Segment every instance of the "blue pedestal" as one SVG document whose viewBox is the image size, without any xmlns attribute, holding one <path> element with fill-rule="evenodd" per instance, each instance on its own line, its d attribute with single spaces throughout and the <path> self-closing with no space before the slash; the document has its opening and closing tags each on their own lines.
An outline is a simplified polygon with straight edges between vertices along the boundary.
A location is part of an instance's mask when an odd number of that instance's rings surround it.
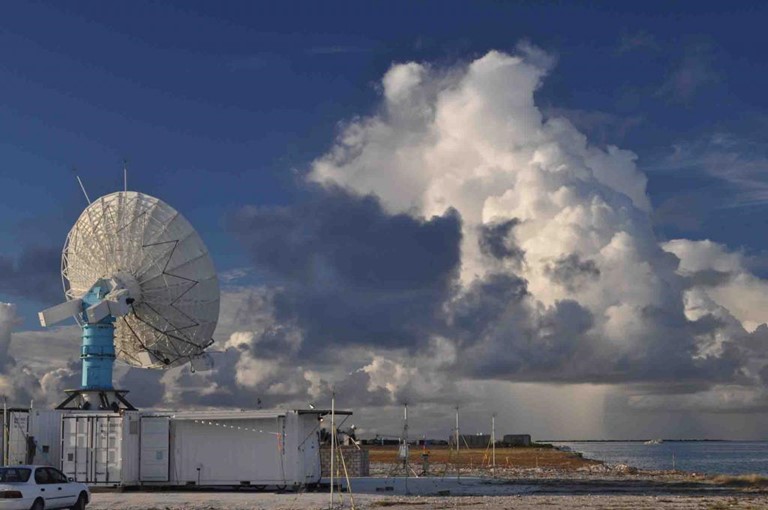
<svg viewBox="0 0 768 510">
<path fill-rule="evenodd" d="M 114 334 L 115 328 L 111 321 L 106 323 L 86 324 L 83 327 L 81 355 L 82 363 L 82 374 L 81 389 L 113 389 L 113 368 L 115 359 Z"/>
</svg>

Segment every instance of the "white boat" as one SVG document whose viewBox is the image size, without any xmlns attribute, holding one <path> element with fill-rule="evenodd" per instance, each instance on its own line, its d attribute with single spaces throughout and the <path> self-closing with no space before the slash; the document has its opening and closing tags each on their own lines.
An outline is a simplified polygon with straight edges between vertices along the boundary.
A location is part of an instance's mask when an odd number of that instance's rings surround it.
<svg viewBox="0 0 768 510">
<path fill-rule="evenodd" d="M 663 443 L 663 440 L 661 439 L 654 439 L 643 442 L 646 445 L 658 445 Z"/>
</svg>

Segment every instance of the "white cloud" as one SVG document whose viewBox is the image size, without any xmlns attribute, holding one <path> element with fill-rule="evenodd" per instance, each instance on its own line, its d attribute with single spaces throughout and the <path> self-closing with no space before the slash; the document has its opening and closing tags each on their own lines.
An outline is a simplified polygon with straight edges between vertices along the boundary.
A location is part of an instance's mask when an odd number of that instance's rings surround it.
<svg viewBox="0 0 768 510">
<path fill-rule="evenodd" d="M 689 295 L 698 292 L 704 294 L 739 320 L 746 330 L 753 331 L 761 324 L 768 322 L 768 282 L 755 276 L 748 270 L 742 253 L 731 251 L 725 246 L 708 240 L 696 241 L 677 239 L 663 244 L 664 249 L 680 258 L 680 273 L 685 276 L 691 276 L 699 272 L 712 271 L 725 273 L 723 278 L 716 282 L 709 282 L 705 285 L 696 285 L 689 291 Z"/>
<path fill-rule="evenodd" d="M 768 286 L 747 270 L 742 256 L 714 243 L 680 240 L 660 245 L 653 230 L 645 176 L 636 168 L 636 154 L 612 146 L 596 147 L 568 120 L 556 115 L 543 116 L 535 102 L 535 92 L 553 65 L 552 57 L 527 44 L 513 56 L 494 51 L 464 65 L 446 69 L 413 62 L 393 65 L 381 80 L 382 102 L 376 114 L 346 122 L 331 150 L 313 163 L 309 180 L 331 189 L 339 186 L 357 195 L 374 194 L 388 213 L 412 216 L 406 238 L 419 248 L 422 234 L 445 237 L 450 230 L 428 228 L 411 220 L 443 215 L 451 207 L 460 213 L 462 234 L 459 274 L 454 282 L 454 261 L 437 273 L 439 291 L 426 295 L 438 303 L 414 322 L 416 334 L 397 340 L 364 338 L 363 325 L 333 307 L 332 321 L 346 321 L 345 342 L 335 343 L 318 317 L 331 308 L 324 293 L 300 307 L 290 299 L 305 290 L 307 274 L 318 277 L 312 284 L 327 289 L 339 283 L 339 271 L 360 262 L 336 251 L 347 245 L 330 238 L 321 213 L 334 200 L 320 200 L 303 215 L 286 207 L 241 226 L 246 231 L 273 226 L 255 247 L 273 246 L 282 234 L 297 237 L 291 258 L 281 249 L 258 260 L 284 279 L 259 287 L 227 287 L 223 295 L 213 371 L 192 375 L 187 368 L 169 370 L 158 378 L 158 406 L 207 406 L 300 405 L 328 398 L 332 389 L 367 422 L 369 430 L 391 428 L 396 419 L 382 424 L 375 410 L 390 409 L 405 401 L 420 405 L 424 415 L 444 418 L 458 402 L 469 410 L 515 404 L 525 408 L 530 420 L 505 411 L 521 428 L 538 426 L 549 435 L 567 434 L 567 424 L 560 424 L 560 411 L 538 408 L 542 399 L 558 401 L 582 436 L 601 427 L 600 415 L 617 384 L 642 382 L 644 391 L 626 390 L 631 409 L 664 409 L 678 402 L 692 409 L 727 401 L 753 410 L 760 399 L 765 354 L 755 348 L 768 305 Z M 371 294 L 384 297 L 360 308 L 361 313 L 383 309 L 406 322 L 412 316 L 398 313 L 415 301 L 399 300 L 402 294 L 419 295 L 432 281 L 383 292 L 393 271 L 373 272 L 354 266 L 349 287 L 366 305 Z M 392 240 L 403 223 L 381 213 L 379 204 L 367 201 L 365 207 L 333 210 L 374 211 L 368 216 L 387 225 L 374 231 Z M 42 378 L 44 391 L 58 391 L 58 382 L 72 375 L 64 365 Z M 670 381 L 690 384 L 684 391 L 668 389 Z M 341 220 L 329 231 L 339 234 L 345 225 Z M 230 272 L 230 283 L 249 270 Z M 377 334 L 382 329 L 377 321 L 366 333 Z M 313 230 L 304 230 L 306 216 L 311 216 Z M 356 253 L 374 260 L 376 256 L 359 249 Z M 281 284 L 300 288 L 288 294 Z M 560 386 L 534 384 L 559 380 Z"/>
<path fill-rule="evenodd" d="M 440 71 L 418 63 L 394 64 L 383 78 L 383 106 L 376 115 L 354 120 L 343 128 L 331 152 L 315 161 L 308 179 L 327 185 L 340 185 L 360 194 L 375 194 L 389 211 L 427 217 L 443 213 L 449 207 L 457 209 L 463 221 L 461 281 L 464 290 L 494 273 L 516 274 L 527 280 L 528 306 L 534 315 L 553 309 L 560 300 L 574 299 L 595 319 L 589 334 L 610 361 L 629 356 L 641 358 L 643 349 L 654 351 L 652 344 L 661 335 L 685 335 L 680 331 L 664 330 L 671 321 L 684 322 L 680 278 L 675 273 L 675 265 L 658 245 L 650 220 L 651 205 L 645 191 L 646 178 L 636 167 L 634 153 L 611 146 L 604 149 L 593 146 L 568 120 L 556 116 L 545 119 L 535 103 L 535 93 L 553 62 L 530 45 L 515 56 L 493 51 L 465 66 Z M 481 251 L 478 232 L 490 225 L 515 220 L 519 222 L 507 237 L 524 252 L 524 262 L 496 260 Z M 553 280 L 553 263 L 570 258 L 581 262 L 571 268 L 590 268 L 590 278 L 572 278 L 567 285 Z M 675 319 L 649 324 L 648 308 L 663 310 Z M 685 351 L 690 340 L 682 339 L 671 347 Z M 488 349 L 504 347 L 490 343 Z"/>
<path fill-rule="evenodd" d="M 702 175 L 718 180 L 719 185 L 716 193 L 705 197 L 710 207 L 725 209 L 755 206 L 768 202 L 768 180 L 766 174 L 768 159 L 765 155 L 765 144 L 742 136 L 738 136 L 725 132 L 718 132 L 700 139 L 678 142 L 672 145 L 672 152 L 651 168 L 655 171 L 683 173 L 689 172 L 698 179 Z"/>
</svg>

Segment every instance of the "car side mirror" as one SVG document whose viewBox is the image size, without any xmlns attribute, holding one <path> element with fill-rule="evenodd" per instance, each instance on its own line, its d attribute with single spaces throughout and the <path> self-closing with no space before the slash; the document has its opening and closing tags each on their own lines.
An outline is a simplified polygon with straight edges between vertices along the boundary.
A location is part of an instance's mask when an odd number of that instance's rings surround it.
<svg viewBox="0 0 768 510">
<path fill-rule="evenodd" d="M 73 482 L 76 480 L 72 477 L 69 477 L 67 478 L 68 482 Z"/>
</svg>

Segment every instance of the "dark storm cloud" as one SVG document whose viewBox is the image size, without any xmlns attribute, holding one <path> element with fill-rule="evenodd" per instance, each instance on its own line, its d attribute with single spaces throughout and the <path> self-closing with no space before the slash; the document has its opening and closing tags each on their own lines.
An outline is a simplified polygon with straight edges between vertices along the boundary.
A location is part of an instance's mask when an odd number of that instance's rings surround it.
<svg viewBox="0 0 768 510">
<path fill-rule="evenodd" d="M 519 220 L 515 219 L 511 219 L 507 221 L 487 224 L 480 226 L 479 245 L 482 253 L 497 259 L 512 259 L 519 263 L 523 260 L 525 254 L 523 250 L 516 245 L 511 234 L 514 227 L 519 224 Z"/>
<path fill-rule="evenodd" d="M 507 307 L 496 319 L 485 326 L 477 337 L 468 337 L 471 343 L 466 345 L 466 362 L 462 367 L 464 374 L 470 377 L 494 379 L 551 381 L 560 379 L 576 381 L 588 377 L 580 363 L 591 358 L 590 345 L 586 335 L 593 322 L 590 312 L 574 301 L 564 300 L 557 303 L 539 315 L 533 312 L 525 301 L 519 301 Z"/>
<path fill-rule="evenodd" d="M 238 348 L 257 359 L 295 366 L 310 356 L 319 361 L 339 354 L 338 346 L 367 346 L 387 350 L 404 348 L 421 356 L 436 334 L 452 341 L 459 352 L 456 364 L 439 370 L 456 370 L 465 377 L 533 381 L 584 382 L 665 381 L 686 379 L 702 385 L 732 379 L 744 360 L 743 351 L 728 343 L 718 357 L 697 356 L 698 338 L 715 338 L 722 322 L 708 315 L 694 321 L 687 320 L 678 293 L 687 286 L 683 278 L 669 282 L 657 301 L 666 304 L 640 310 L 643 327 L 626 333 L 626 338 L 606 339 L 595 327 L 598 319 L 581 303 L 565 298 L 545 307 L 530 294 L 527 281 L 511 272 L 491 273 L 461 289 L 456 280 L 459 263 L 460 221 L 454 211 L 428 220 L 386 213 L 376 198 L 355 196 L 339 189 L 316 190 L 308 201 L 289 207 L 245 208 L 230 220 L 230 227 L 247 248 L 256 272 L 267 278 L 269 299 L 254 296 L 238 314 L 256 321 L 252 326 L 238 329 L 253 332 L 253 341 Z M 573 253 L 551 261 L 545 271 L 554 283 L 573 290 L 602 277 L 596 262 Z M 499 259 L 521 260 L 524 254 L 513 242 L 517 219 L 481 227 L 479 244 L 486 255 Z M 724 275 L 694 274 L 696 281 L 718 281 Z M 274 324 L 253 319 L 269 308 Z M 219 381 L 220 388 L 238 388 L 237 380 Z M 678 262 L 663 254 L 654 264 Z M 361 386 L 368 375 L 360 373 L 355 378 Z M 257 386 L 248 391 L 263 392 L 267 387 Z M 384 395 L 369 397 L 378 402 Z M 235 357 L 229 362 L 234 373 Z"/>
<path fill-rule="evenodd" d="M 491 274 L 484 279 L 473 282 L 468 291 L 452 303 L 451 316 L 451 325 L 453 330 L 468 341 L 475 339 L 485 331 L 494 326 L 511 305 L 518 305 L 527 294 L 527 282 L 523 279 L 507 273 Z"/>
<path fill-rule="evenodd" d="M 0 254 L 0 294 L 15 298 L 33 299 L 43 303 L 56 304 L 64 299 L 60 281 L 61 250 L 52 248 L 26 248 L 17 258 Z"/>
<path fill-rule="evenodd" d="M 547 265 L 545 268 L 546 273 L 552 281 L 572 291 L 576 290 L 587 281 L 599 279 L 600 271 L 596 263 L 591 259 L 582 260 L 579 255 L 574 253 L 560 258 Z"/>
<path fill-rule="evenodd" d="M 150 408 L 158 405 L 162 403 L 163 392 L 159 390 L 164 372 L 160 370 L 151 370 L 131 367 L 120 379 L 120 387 L 130 389 L 131 393 L 127 398 L 134 406 L 141 408 Z M 79 374 L 79 366 L 74 373 Z M 77 387 L 79 382 L 74 386 L 68 387 Z"/>
<path fill-rule="evenodd" d="M 290 207 L 243 208 L 230 222 L 231 229 L 246 247 L 256 269 L 269 278 L 278 290 L 274 298 L 276 316 L 280 323 L 293 322 L 303 330 L 305 337 L 304 349 L 316 349 L 328 344 L 362 344 L 389 347 L 415 346 L 427 340 L 441 319 L 441 307 L 452 292 L 460 257 L 461 226 L 459 216 L 452 210 L 439 217 L 416 219 L 406 214 L 390 215 L 385 212 L 376 198 L 355 196 L 339 189 L 317 190 L 309 201 Z"/>
<path fill-rule="evenodd" d="M 698 286 L 705 287 L 716 287 L 727 283 L 735 276 L 732 273 L 711 269 L 707 269 L 688 274 L 685 277 L 685 281 L 689 287 L 694 287 Z"/>
<path fill-rule="evenodd" d="M 613 383 L 648 381 L 662 382 L 686 380 L 700 388 L 719 382 L 735 380 L 746 359 L 745 346 L 726 341 L 719 356 L 698 356 L 698 341 L 709 336 L 714 343 L 723 322 L 709 314 L 691 322 L 686 318 L 681 307 L 647 307 L 641 310 L 643 328 L 638 332 L 628 332 L 618 343 L 602 337 L 592 329 L 596 320 L 588 309 L 574 300 L 564 299 L 546 307 L 537 302 L 528 292 L 525 280 L 507 273 L 490 275 L 472 283 L 466 291 L 451 301 L 448 310 L 449 335 L 459 340 L 462 355 L 459 369 L 463 375 L 471 378 L 572 383 L 588 382 Z M 594 277 L 599 273 L 595 267 L 574 257 L 563 257 L 559 276 L 570 283 L 586 274 Z"/>
</svg>

